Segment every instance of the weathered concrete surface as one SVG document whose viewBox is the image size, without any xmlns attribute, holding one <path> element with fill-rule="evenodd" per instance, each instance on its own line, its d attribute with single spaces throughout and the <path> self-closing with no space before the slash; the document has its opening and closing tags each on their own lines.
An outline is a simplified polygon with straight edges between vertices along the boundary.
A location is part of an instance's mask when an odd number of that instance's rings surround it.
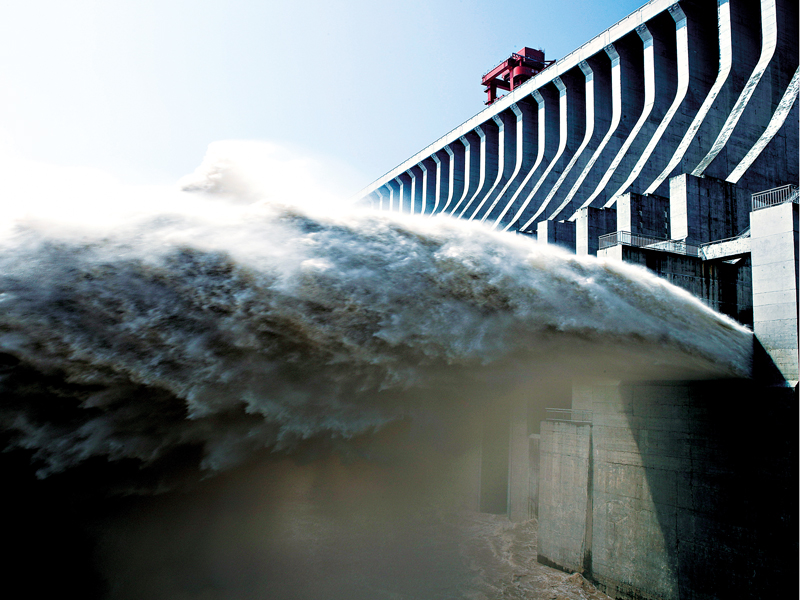
<svg viewBox="0 0 800 600">
<path fill-rule="evenodd" d="M 586 572 L 590 549 L 587 543 L 587 513 L 591 508 L 589 493 L 589 465 L 591 453 L 591 425 L 570 422 L 544 421 L 541 426 L 539 505 L 539 561 L 569 571 Z"/>
<path fill-rule="evenodd" d="M 746 256 L 729 262 L 724 259 L 710 260 L 647 248 L 618 245 L 598 251 L 598 257 L 614 259 L 643 266 L 675 285 L 684 289 L 703 300 L 708 306 L 748 326 L 753 325 L 753 298 L 750 257 Z"/>
<path fill-rule="evenodd" d="M 710 244 L 702 248 L 702 256 L 703 260 L 708 260 L 723 259 L 741 256 L 749 255 L 751 247 L 749 236 Z"/>
<path fill-rule="evenodd" d="M 538 223 L 537 235 L 537 239 L 542 242 L 561 246 L 573 252 L 576 244 L 575 236 L 576 234 L 576 226 L 574 222 L 566 221 L 542 221 Z"/>
<path fill-rule="evenodd" d="M 750 194 L 745 190 L 728 182 L 708 177 L 700 178 L 686 173 L 670 180 L 670 201 L 671 237 L 696 243 L 704 243 L 733 237 L 743 232 L 749 225 L 750 203 Z"/>
<path fill-rule="evenodd" d="M 598 237 L 616 231 L 618 221 L 616 209 L 611 208 L 607 209 L 587 207 L 578 210 L 576 220 L 576 254 L 581 255 L 597 255 L 599 244 Z"/>
<path fill-rule="evenodd" d="M 647 196 L 629 192 L 618 197 L 616 202 L 617 220 L 616 231 L 627 231 L 637 234 L 665 238 L 670 238 L 669 198 L 654 196 Z"/>
<path fill-rule="evenodd" d="M 590 427 L 566 423 L 542 424 L 542 468 L 540 476 L 540 553 L 544 562 L 580 571 L 615 598 L 660 599 L 760 598 L 789 597 L 796 589 L 796 488 L 797 450 L 794 438 L 798 414 L 796 400 L 790 389 L 762 388 L 749 381 L 653 382 L 575 386 L 575 407 L 591 407 L 594 419 Z M 758 414 L 746 409 L 755 398 L 760 401 Z M 590 506 L 592 511 L 581 521 L 581 507 Z M 763 419 L 763 427 L 753 430 L 753 419 Z"/>
<path fill-rule="evenodd" d="M 522 522 L 531 518 L 529 500 L 530 484 L 529 480 L 530 472 L 530 448 L 527 399 L 517 399 L 511 403 L 510 412 L 509 435 L 508 498 L 507 516 L 511 522 Z"/>
</svg>

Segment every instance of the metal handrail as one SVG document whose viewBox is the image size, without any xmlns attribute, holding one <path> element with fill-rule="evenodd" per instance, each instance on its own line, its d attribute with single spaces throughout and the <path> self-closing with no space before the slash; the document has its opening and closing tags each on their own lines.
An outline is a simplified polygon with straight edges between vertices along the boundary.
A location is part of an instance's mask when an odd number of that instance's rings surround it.
<svg viewBox="0 0 800 600">
<path fill-rule="evenodd" d="M 592 411 L 580 409 L 572 409 L 546 408 L 546 421 L 561 421 L 581 423 L 592 423 Z"/>
<path fill-rule="evenodd" d="M 715 245 L 720 243 L 733 241 L 750 237 L 751 235 L 751 228 L 747 227 L 743 232 L 735 236 L 718 240 L 707 242 L 700 244 L 701 249 L 711 245 Z"/>
<path fill-rule="evenodd" d="M 798 186 L 793 184 L 789 184 L 768 190 L 752 194 L 751 198 L 752 204 L 752 211 L 758 210 L 787 202 L 800 203 L 798 191 Z"/>
<path fill-rule="evenodd" d="M 619 231 L 599 236 L 599 249 L 603 249 L 619 245 L 624 245 L 657 250 L 690 256 L 699 256 L 700 252 L 699 247 L 694 244 L 688 243 L 684 240 L 675 240 L 653 236 L 647 236 L 626 231 Z"/>
</svg>

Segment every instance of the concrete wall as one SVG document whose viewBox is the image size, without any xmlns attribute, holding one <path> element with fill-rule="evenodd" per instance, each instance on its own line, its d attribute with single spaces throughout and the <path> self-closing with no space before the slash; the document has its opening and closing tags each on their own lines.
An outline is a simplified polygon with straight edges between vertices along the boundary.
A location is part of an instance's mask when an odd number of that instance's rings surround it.
<svg viewBox="0 0 800 600">
<path fill-rule="evenodd" d="M 372 198 L 377 205 L 402 183 L 404 204 L 411 211 L 410 193 L 414 195 L 413 212 L 431 213 L 436 193 L 431 191 L 433 157 L 466 141 L 469 160 L 455 161 L 439 195 L 453 198 L 448 213 L 461 218 L 480 219 L 493 228 L 535 230 L 541 220 L 575 220 L 580 207 L 613 207 L 625 192 L 666 195 L 669 178 L 689 174 L 737 184 L 743 195 L 798 181 L 798 110 L 792 80 L 798 65 L 797 2 L 793 0 L 688 0 L 678 3 L 654 0 L 563 58 L 361 191 L 357 198 Z M 465 194 L 462 182 L 469 180 L 469 188 Z"/>
<path fill-rule="evenodd" d="M 561 246 L 569 250 L 574 251 L 576 244 L 576 223 L 568 221 L 542 221 L 538 223 L 537 232 L 537 239 L 542 242 Z"/>
<path fill-rule="evenodd" d="M 687 173 L 670 179 L 670 229 L 672 238 L 689 241 L 696 244 L 715 241 L 732 237 L 741 233 L 749 226 L 750 194 L 743 188 L 725 181 L 706 177 L 700 178 Z"/>
<path fill-rule="evenodd" d="M 800 242 L 798 231 L 798 204 L 787 203 L 755 211 L 751 215 L 751 236 L 753 315 L 753 327 L 758 340 L 771 357 L 781 373 L 791 386 L 797 386 L 798 377 L 798 268 L 798 246 Z"/>
<path fill-rule="evenodd" d="M 658 599 L 763 598 L 791 597 L 796 591 L 797 459 L 796 436 L 797 403 L 793 392 L 784 388 L 762 388 L 750 381 L 719 381 L 711 382 L 648 382 L 587 385 L 575 387 L 575 406 L 592 407 L 592 426 L 577 426 L 572 423 L 546 423 L 542 425 L 539 523 L 539 546 L 543 562 L 583 573 L 615 598 Z M 582 507 L 592 507 L 582 519 Z"/>
<path fill-rule="evenodd" d="M 591 510 L 589 468 L 591 456 L 591 426 L 587 424 L 544 421 L 541 426 L 539 488 L 539 539 L 538 552 L 540 562 L 569 571 L 585 572 L 591 546 L 587 536 L 587 511 Z"/>
<path fill-rule="evenodd" d="M 616 209 L 611 208 L 605 209 L 586 207 L 577 211 L 575 220 L 576 226 L 576 253 L 580 255 L 597 255 L 599 244 L 598 237 L 616 231 L 618 221 Z"/>
<path fill-rule="evenodd" d="M 643 266 L 675 285 L 684 289 L 703 300 L 710 307 L 748 326 L 753 326 L 753 294 L 750 255 L 714 260 L 710 260 L 653 249 L 618 245 L 598 252 L 598 257 L 611 258 Z"/>
<path fill-rule="evenodd" d="M 617 221 L 615 231 L 627 231 L 637 234 L 665 238 L 670 238 L 669 198 L 650 195 L 646 196 L 629 192 L 618 197 L 616 206 Z"/>
</svg>

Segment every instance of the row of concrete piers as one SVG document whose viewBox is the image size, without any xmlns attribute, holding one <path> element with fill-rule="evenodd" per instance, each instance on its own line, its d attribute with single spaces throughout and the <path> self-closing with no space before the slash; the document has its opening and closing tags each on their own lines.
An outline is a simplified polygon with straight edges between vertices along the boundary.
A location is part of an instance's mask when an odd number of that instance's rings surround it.
<svg viewBox="0 0 800 600">
<path fill-rule="evenodd" d="M 792 0 L 687 0 L 677 3 L 654 0 L 552 65 L 361 191 L 357 197 L 379 210 L 425 215 L 444 215 L 481 222 L 492 228 L 528 234 L 578 253 L 618 258 L 643 264 L 705 300 L 709 305 L 753 328 L 791 386 L 797 383 L 797 207 L 753 213 L 753 194 L 798 184 L 798 168 L 798 6 Z M 737 256 L 676 252 L 676 247 L 699 247 L 734 238 L 746 238 Z M 651 243 L 626 244 L 634 236 L 652 238 Z M 607 236 L 616 234 L 617 243 L 608 245 Z M 751 231 L 751 213 L 758 225 Z"/>
</svg>

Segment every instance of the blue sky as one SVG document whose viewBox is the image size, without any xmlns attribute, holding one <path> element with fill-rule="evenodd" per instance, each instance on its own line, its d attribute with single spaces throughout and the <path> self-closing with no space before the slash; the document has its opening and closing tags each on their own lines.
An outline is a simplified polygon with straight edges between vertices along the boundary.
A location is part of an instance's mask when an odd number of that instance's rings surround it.
<svg viewBox="0 0 800 600">
<path fill-rule="evenodd" d="M 297 3 L 247 0 L 28 0 L 5 4 L 0 25 L 0 150 L 27 159 L 55 164 L 97 167 L 129 183 L 170 183 L 195 169 L 212 141 L 233 139 L 266 140 L 336 166 L 344 186 L 353 193 L 483 108 L 482 74 L 524 45 L 545 49 L 548 60 L 562 57 L 637 8 L 642 0 L 493 1 L 455 0 L 390 2 L 361 1 L 323 2 L 312 0 Z"/>
</svg>

